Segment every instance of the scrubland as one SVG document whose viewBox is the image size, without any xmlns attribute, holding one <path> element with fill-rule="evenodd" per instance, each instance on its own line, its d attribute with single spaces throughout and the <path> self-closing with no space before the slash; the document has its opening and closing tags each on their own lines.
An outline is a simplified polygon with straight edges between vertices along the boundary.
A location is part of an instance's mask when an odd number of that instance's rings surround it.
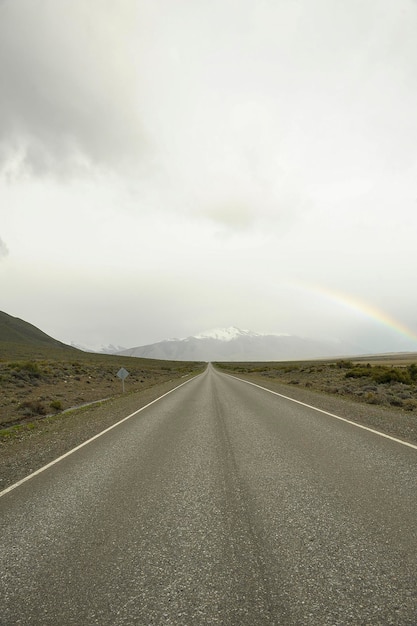
<svg viewBox="0 0 417 626">
<path fill-rule="evenodd" d="M 116 376 L 122 366 L 130 373 L 125 381 L 125 393 L 131 394 L 145 390 L 157 384 L 180 378 L 201 368 L 201 364 L 189 362 L 161 361 L 84 353 L 80 352 L 68 355 L 44 350 L 41 358 L 6 358 L 0 361 L 0 438 L 8 438 L 30 428 L 35 423 L 72 408 L 118 396 L 123 393 L 122 381 Z"/>
<path fill-rule="evenodd" d="M 397 364 L 384 362 L 379 360 L 375 363 L 359 361 L 339 360 L 335 361 L 320 361 L 293 363 L 238 363 L 218 364 L 219 367 L 229 372 L 257 375 L 263 378 L 277 380 L 288 385 L 298 385 L 321 392 L 349 398 L 361 402 L 388 407 L 397 407 L 407 411 L 417 411 L 417 366 L 416 362 Z"/>
</svg>

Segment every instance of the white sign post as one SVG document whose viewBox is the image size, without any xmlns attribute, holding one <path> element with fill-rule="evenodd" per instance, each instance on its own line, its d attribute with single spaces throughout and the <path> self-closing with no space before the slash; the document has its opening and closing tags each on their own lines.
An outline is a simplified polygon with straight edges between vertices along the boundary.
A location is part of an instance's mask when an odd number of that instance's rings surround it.
<svg viewBox="0 0 417 626">
<path fill-rule="evenodd" d="M 129 374 L 129 373 L 126 369 L 122 367 L 118 372 L 117 375 L 122 381 L 122 384 L 123 394 L 125 390 L 124 383 L 125 380 Z"/>
</svg>

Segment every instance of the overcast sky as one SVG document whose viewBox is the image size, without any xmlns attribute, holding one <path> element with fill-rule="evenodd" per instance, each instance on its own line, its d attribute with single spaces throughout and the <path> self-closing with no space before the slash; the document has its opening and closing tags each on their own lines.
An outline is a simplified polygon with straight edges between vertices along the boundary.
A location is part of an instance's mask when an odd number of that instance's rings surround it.
<svg viewBox="0 0 417 626">
<path fill-rule="evenodd" d="M 0 0 L 0 309 L 32 323 L 57 339 L 90 347 L 111 344 L 130 347 L 232 325 L 261 332 L 284 333 L 349 342 L 368 351 L 417 350 L 417 2 L 413 0 L 77 0 Z"/>
</svg>

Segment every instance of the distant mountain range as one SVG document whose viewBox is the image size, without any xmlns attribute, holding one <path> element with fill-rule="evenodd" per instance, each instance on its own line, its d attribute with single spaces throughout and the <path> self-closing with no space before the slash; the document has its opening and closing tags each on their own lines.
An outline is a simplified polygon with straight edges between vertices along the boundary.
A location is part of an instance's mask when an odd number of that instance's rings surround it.
<svg viewBox="0 0 417 626">
<path fill-rule="evenodd" d="M 352 356 L 359 353 L 357 348 L 344 344 L 313 340 L 292 335 L 266 334 L 231 327 L 215 329 L 182 339 L 169 339 L 147 345 L 122 350 L 112 345 L 97 351 L 103 353 L 152 359 L 186 361 L 288 361 L 318 358 Z M 81 346 L 70 346 L 51 337 L 31 324 L 0 311 L 0 353 L 10 353 L 12 347 L 18 348 L 20 353 L 33 356 L 43 349 L 53 348 L 77 353 Z"/>
<path fill-rule="evenodd" d="M 355 353 L 353 348 L 345 344 L 313 340 L 292 335 L 278 334 L 265 334 L 230 327 L 216 329 L 182 339 L 168 339 L 155 343 L 119 351 L 120 355 L 154 359 L 196 361 L 286 361 L 325 357 L 347 356 Z"/>
<path fill-rule="evenodd" d="M 116 346 L 112 344 L 106 345 L 102 345 L 96 348 L 88 347 L 78 344 L 74 342 L 71 342 L 71 347 L 75 349 L 91 353 L 100 354 L 115 355 L 127 349 L 123 346 Z"/>
</svg>

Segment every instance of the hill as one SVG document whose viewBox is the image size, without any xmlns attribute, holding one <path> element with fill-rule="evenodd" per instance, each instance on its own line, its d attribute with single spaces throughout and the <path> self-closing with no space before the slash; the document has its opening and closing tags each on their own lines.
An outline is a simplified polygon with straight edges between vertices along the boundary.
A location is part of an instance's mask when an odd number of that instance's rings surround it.
<svg viewBox="0 0 417 626">
<path fill-rule="evenodd" d="M 0 311 L 0 358 L 9 358 L 42 357 L 45 350 L 49 352 L 54 351 L 77 354 L 79 351 L 51 337 L 33 325 L 21 319 Z"/>
<path fill-rule="evenodd" d="M 69 347 L 55 339 L 54 339 L 36 327 L 21 319 L 9 315 L 0 311 L 0 342 L 41 345 L 49 345 L 57 347 Z"/>
</svg>

